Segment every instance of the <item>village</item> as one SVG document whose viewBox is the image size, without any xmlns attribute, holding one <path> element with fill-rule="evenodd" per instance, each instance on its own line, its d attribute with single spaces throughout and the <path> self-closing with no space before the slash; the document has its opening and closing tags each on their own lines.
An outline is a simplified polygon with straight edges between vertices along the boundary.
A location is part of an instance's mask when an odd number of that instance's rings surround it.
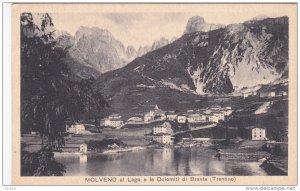
<svg viewBox="0 0 300 191">
<path fill-rule="evenodd" d="M 141 125 L 150 124 L 156 122 L 163 122 L 163 123 L 153 127 L 152 132 L 152 140 L 160 144 L 173 144 L 174 132 L 172 126 L 170 122 L 178 123 L 179 130 L 182 124 L 193 124 L 193 126 L 198 126 L 193 128 L 193 130 L 204 128 L 208 128 L 213 127 L 218 123 L 224 120 L 232 115 L 233 111 L 232 107 L 223 107 L 216 105 L 210 107 L 205 109 L 189 110 L 185 112 L 169 111 L 164 111 L 156 105 L 153 109 L 146 113 L 142 116 L 131 116 L 128 120 L 124 121 L 122 120 L 122 116 L 116 113 L 112 114 L 106 118 L 100 120 L 99 124 L 101 128 L 105 128 L 118 129 L 125 128 L 126 130 L 126 125 Z M 77 135 L 85 133 L 85 128 L 83 124 L 73 124 L 66 126 L 66 132 Z M 188 131 L 192 129 L 185 129 L 180 132 Z"/>
<path fill-rule="evenodd" d="M 217 124 L 230 118 L 234 111 L 231 107 L 222 107 L 218 105 L 214 105 L 208 108 L 195 110 L 189 110 L 185 112 L 168 111 L 164 111 L 156 105 L 153 109 L 146 113 L 142 116 L 134 116 L 125 121 L 122 120 L 122 116 L 116 113 L 112 114 L 106 118 L 100 119 L 99 125 L 101 129 L 111 129 L 111 131 L 115 130 L 117 132 L 121 129 L 127 130 L 127 125 L 144 126 L 142 125 L 151 124 L 157 122 L 161 122 L 151 128 L 151 132 L 144 136 L 150 137 L 153 142 L 158 144 L 165 145 L 173 145 L 174 141 L 175 135 L 186 132 L 216 127 Z M 264 141 L 268 140 L 266 133 L 266 129 L 262 127 L 254 127 L 252 126 L 247 128 L 250 130 L 250 140 L 257 141 Z M 66 132 L 76 137 L 86 133 L 87 132 L 84 124 L 76 123 L 78 124 L 66 125 Z M 191 140 L 197 140 L 203 142 L 214 141 L 208 137 L 203 138 L 194 138 Z M 177 124 L 178 128 L 174 130 L 173 124 Z M 190 127 L 188 128 L 182 128 L 184 127 Z M 183 140 L 187 140 L 186 138 Z"/>
<path fill-rule="evenodd" d="M 169 149 L 197 147 L 210 149 L 215 152 L 217 158 L 228 160 L 237 160 L 256 161 L 260 159 L 266 159 L 275 153 L 275 157 L 279 152 L 280 157 L 273 161 L 272 165 L 279 169 L 281 175 L 286 172 L 287 166 L 281 166 L 286 159 L 288 147 L 288 134 L 286 130 L 276 142 L 271 135 L 267 128 L 262 125 L 247 126 L 243 128 L 246 134 L 243 138 L 236 134 L 239 128 L 229 125 L 224 125 L 233 118 L 240 115 L 243 116 L 245 111 L 239 107 L 232 107 L 228 104 L 221 104 L 214 103 L 207 107 L 196 109 L 189 109 L 185 111 L 169 110 L 163 110 L 157 104 L 153 105 L 151 109 L 141 114 L 133 115 L 126 118 L 119 113 L 113 113 L 104 118 L 95 121 L 95 124 L 79 122 L 72 123 L 67 121 L 65 132 L 65 145 L 55 154 L 78 154 L 85 156 L 88 154 L 129 152 L 142 149 L 151 148 L 164 148 Z M 251 110 L 252 116 L 265 115 L 278 101 L 286 99 L 286 95 L 282 96 L 273 96 L 269 93 L 267 97 L 263 99 L 255 109 Z M 31 151 L 38 150 L 42 144 L 37 132 L 31 132 L 31 134 L 24 134 L 21 141 L 26 145 L 25 150 Z M 242 99 L 252 99 L 251 96 Z M 87 157 L 83 157 L 83 163 Z"/>
<path fill-rule="evenodd" d="M 125 117 L 117 113 L 113 113 L 104 118 L 95 121 L 95 124 L 79 122 L 66 122 L 66 127 L 65 131 L 66 135 L 66 145 L 61 150 L 68 152 L 76 152 L 87 153 L 88 150 L 86 142 L 90 140 L 98 140 L 114 138 L 124 140 L 128 145 L 139 146 L 151 145 L 156 144 L 162 146 L 176 146 L 181 145 L 189 146 L 200 143 L 211 143 L 216 144 L 229 138 L 236 141 L 235 139 L 266 142 L 274 142 L 274 140 L 269 140 L 270 136 L 263 125 L 249 125 L 243 128 L 248 134 L 242 138 L 237 135 L 231 136 L 227 136 L 232 129 L 231 133 L 237 132 L 237 127 L 229 126 L 229 130 L 227 133 L 228 127 L 224 132 L 221 125 L 227 122 L 239 113 L 244 113 L 243 109 L 236 107 L 232 108 L 231 104 L 219 104 L 215 103 L 207 107 L 196 109 L 187 109 L 186 111 L 170 110 L 163 110 L 157 104 L 152 106 L 152 109 L 135 115 Z M 258 95 L 249 94 L 248 96 L 243 96 L 244 100 L 254 97 L 263 97 L 263 100 L 255 110 L 251 112 L 255 115 L 264 115 L 273 105 L 275 100 L 287 99 L 287 93 L 284 91 L 274 92 L 270 91 L 266 93 Z M 193 132 L 205 132 L 213 130 L 219 135 L 217 138 L 209 134 L 199 134 L 193 137 Z M 287 143 L 287 130 L 281 136 L 279 142 Z M 32 137 L 37 136 L 37 132 L 30 132 Z M 23 143 L 30 144 L 25 137 Z M 284 150 L 288 147 L 280 145 Z"/>
</svg>

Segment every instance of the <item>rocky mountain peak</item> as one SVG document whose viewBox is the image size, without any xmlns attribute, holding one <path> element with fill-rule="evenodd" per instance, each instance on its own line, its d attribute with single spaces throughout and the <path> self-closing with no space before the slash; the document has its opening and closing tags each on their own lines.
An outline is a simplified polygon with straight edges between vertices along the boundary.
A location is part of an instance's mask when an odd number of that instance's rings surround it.
<svg viewBox="0 0 300 191">
<path fill-rule="evenodd" d="M 106 41 L 108 43 L 113 42 L 111 41 L 116 41 L 113 36 L 108 30 L 99 28 L 97 27 L 90 27 L 82 26 L 76 31 L 75 36 L 75 41 L 77 42 L 81 39 L 79 38 L 85 37 L 97 39 L 100 39 Z"/>
<path fill-rule="evenodd" d="M 222 27 L 224 25 L 219 25 L 206 23 L 203 17 L 199 16 L 196 16 L 192 17 L 188 20 L 186 28 L 184 34 L 188 34 L 196 32 L 207 32 L 213 30 L 215 30 Z"/>
</svg>

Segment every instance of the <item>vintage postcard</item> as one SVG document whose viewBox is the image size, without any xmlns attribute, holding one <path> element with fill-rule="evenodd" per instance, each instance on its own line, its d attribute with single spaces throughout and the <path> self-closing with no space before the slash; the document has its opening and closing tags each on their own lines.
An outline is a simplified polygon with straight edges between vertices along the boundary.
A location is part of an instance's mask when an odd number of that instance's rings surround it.
<svg viewBox="0 0 300 191">
<path fill-rule="evenodd" d="M 297 4 L 284 4 L 16 4 L 12 5 L 13 48 L 13 185 L 297 185 L 297 179 L 297 72 Z"/>
</svg>

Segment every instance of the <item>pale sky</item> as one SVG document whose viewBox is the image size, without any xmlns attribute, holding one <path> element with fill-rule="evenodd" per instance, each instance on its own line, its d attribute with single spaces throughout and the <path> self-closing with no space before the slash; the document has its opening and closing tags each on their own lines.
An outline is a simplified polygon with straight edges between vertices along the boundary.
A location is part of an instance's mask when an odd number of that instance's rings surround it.
<svg viewBox="0 0 300 191">
<path fill-rule="evenodd" d="M 194 16 L 202 16 L 207 23 L 224 24 L 241 23 L 259 15 L 265 15 L 269 17 L 274 17 L 285 16 L 284 13 L 273 11 L 266 12 L 266 10 L 260 12 L 256 11 L 248 12 L 236 10 L 232 12 L 229 10 L 219 10 L 217 13 L 213 11 L 189 12 L 167 12 L 145 13 L 140 12 L 134 13 L 91 13 L 51 13 L 55 27 L 59 30 L 67 31 L 72 35 L 74 35 L 76 31 L 80 26 L 97 27 L 109 30 L 117 40 L 121 41 L 125 46 L 132 45 L 137 49 L 139 46 L 152 45 L 153 42 L 163 37 L 170 39 L 174 37 L 180 37 L 184 32 L 188 19 Z"/>
</svg>

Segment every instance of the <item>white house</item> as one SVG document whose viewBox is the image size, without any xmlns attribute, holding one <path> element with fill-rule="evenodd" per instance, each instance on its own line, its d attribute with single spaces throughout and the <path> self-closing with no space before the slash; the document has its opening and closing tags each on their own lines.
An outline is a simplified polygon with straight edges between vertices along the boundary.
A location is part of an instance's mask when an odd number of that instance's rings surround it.
<svg viewBox="0 0 300 191">
<path fill-rule="evenodd" d="M 186 123 L 187 119 L 188 118 L 184 115 L 178 115 L 177 118 L 178 123 Z"/>
<path fill-rule="evenodd" d="M 268 91 L 266 92 L 262 92 L 260 93 L 260 97 L 275 97 L 276 95 L 275 91 L 269 91 L 271 92 Z"/>
<path fill-rule="evenodd" d="M 82 124 L 74 124 L 70 126 L 68 124 L 66 127 L 66 132 L 74 134 L 82 134 L 85 130 L 85 126 Z"/>
<path fill-rule="evenodd" d="M 110 120 L 110 125 L 109 126 L 116 128 L 118 128 L 122 126 L 123 125 L 123 121 L 119 119 L 114 119 Z"/>
<path fill-rule="evenodd" d="M 251 130 L 252 134 L 252 140 L 266 140 L 266 130 L 264 128 L 260 128 L 256 127 L 257 128 L 254 128 Z"/>
<path fill-rule="evenodd" d="M 157 126 L 153 128 L 153 133 L 154 135 L 157 134 L 163 133 L 172 134 L 173 132 L 171 124 L 169 122 L 165 122 L 161 125 Z"/>
<path fill-rule="evenodd" d="M 224 110 L 224 115 L 226 116 L 230 116 L 233 112 L 233 110 L 231 109 L 228 109 Z"/>
<path fill-rule="evenodd" d="M 170 113 L 166 115 L 166 119 L 170 120 L 174 120 L 173 121 L 177 118 L 178 115 L 174 113 Z"/>
<path fill-rule="evenodd" d="M 80 148 L 79 152 L 83 154 L 86 154 L 87 152 L 87 144 L 84 143 L 80 145 L 79 150 Z"/>
<path fill-rule="evenodd" d="M 251 94 L 252 96 L 252 92 L 243 92 L 243 98 L 246 98 L 250 96 Z"/>
<path fill-rule="evenodd" d="M 108 117 L 110 120 L 121 119 L 122 116 L 118 114 L 114 113 L 115 114 L 112 114 Z"/>
<path fill-rule="evenodd" d="M 213 115 L 217 116 L 218 120 L 224 121 L 225 119 L 225 114 L 222 112 L 215 112 Z"/>
<path fill-rule="evenodd" d="M 223 108 L 219 111 L 221 112 L 226 116 L 230 116 L 233 112 L 234 111 L 230 108 L 232 107 L 225 107 L 227 108 Z"/>
<path fill-rule="evenodd" d="M 167 131 L 165 127 L 159 126 L 157 126 L 153 128 L 153 132 L 154 136 L 156 134 L 164 133 L 167 133 Z"/>
<path fill-rule="evenodd" d="M 199 114 L 191 114 L 187 117 L 187 121 L 190 123 L 197 123 L 203 121 L 202 118 L 203 117 Z"/>
<path fill-rule="evenodd" d="M 153 120 L 153 115 L 150 113 L 146 113 L 144 116 L 144 122 L 148 122 L 152 120 Z"/>
<path fill-rule="evenodd" d="M 207 115 L 203 114 L 199 114 L 201 115 L 201 120 L 203 121 L 207 121 L 207 117 L 208 119 Z"/>
<path fill-rule="evenodd" d="M 269 93 L 269 97 L 275 97 L 276 95 L 277 94 L 273 91 Z"/>
<path fill-rule="evenodd" d="M 287 92 L 283 91 L 279 91 L 279 94 L 277 95 L 282 96 L 287 96 Z"/>
<path fill-rule="evenodd" d="M 107 118 L 101 119 L 100 122 L 100 126 L 107 126 L 117 128 L 121 127 L 123 124 L 124 123 L 119 114 L 113 114 L 111 115 Z"/>
<path fill-rule="evenodd" d="M 153 141 L 155 141 L 162 144 L 170 144 L 172 143 L 171 136 L 170 134 L 164 133 L 159 133 L 161 134 L 157 134 L 153 136 Z"/>
<path fill-rule="evenodd" d="M 104 118 L 100 120 L 100 126 L 110 126 L 110 122 L 109 118 Z"/>
<path fill-rule="evenodd" d="M 219 123 L 217 122 L 219 121 L 218 117 L 214 114 L 213 113 L 208 116 L 209 122 Z"/>
</svg>

